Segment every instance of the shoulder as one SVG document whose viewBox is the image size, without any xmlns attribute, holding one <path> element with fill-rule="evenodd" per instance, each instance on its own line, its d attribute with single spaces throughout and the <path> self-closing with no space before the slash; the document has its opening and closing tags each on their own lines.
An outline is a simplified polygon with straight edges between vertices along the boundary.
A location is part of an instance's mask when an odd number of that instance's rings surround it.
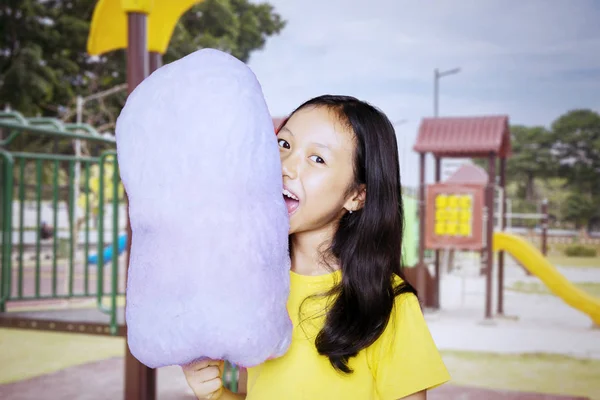
<svg viewBox="0 0 600 400">
<path fill-rule="evenodd" d="M 416 309 L 420 313 L 422 313 L 420 304 L 418 298 L 414 293 L 408 291 L 400 294 L 395 297 L 394 306 L 396 311 L 399 307 L 403 307 L 411 309 Z M 393 277 L 393 287 L 396 289 L 408 283 L 403 279 L 399 276 L 394 274 Z M 394 315 L 394 312 L 391 314 Z"/>
</svg>

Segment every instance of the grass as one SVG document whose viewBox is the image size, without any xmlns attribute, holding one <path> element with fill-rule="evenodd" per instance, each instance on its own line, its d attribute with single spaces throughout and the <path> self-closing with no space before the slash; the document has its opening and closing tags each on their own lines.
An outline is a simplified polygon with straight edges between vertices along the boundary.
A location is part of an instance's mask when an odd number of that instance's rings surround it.
<svg viewBox="0 0 600 400">
<path fill-rule="evenodd" d="M 580 359 L 561 355 L 541 354 L 505 354 L 452 351 L 445 351 L 441 353 L 451 374 L 453 384 L 493 389 L 532 392 L 540 392 L 559 395 L 586 396 L 593 400 L 600 400 L 600 360 Z"/>
<path fill-rule="evenodd" d="M 568 257 L 561 254 L 555 254 L 557 255 L 549 254 L 548 259 L 553 265 L 563 267 L 594 268 L 600 268 L 600 256 L 594 257 Z"/>
<path fill-rule="evenodd" d="M 56 332 L 9 329 L 0 329 L 0 385 L 58 371 L 69 367 L 110 358 L 124 356 L 125 344 L 124 338 L 104 336 L 63 333 Z M 94 300 L 78 304 L 70 305 L 71 308 L 78 308 L 97 307 Z M 40 309 L 50 309 L 46 306 L 22 308 L 21 311 L 34 311 Z M 125 302 L 125 296 L 117 296 L 117 307 L 123 307 Z M 109 307 L 110 299 L 105 297 L 102 302 L 105 307 Z"/>
<path fill-rule="evenodd" d="M 124 356 L 125 344 L 124 338 L 50 332 L 41 332 L 25 330 L 7 329 L 0 329 L 0 384 L 21 380 L 57 371 L 68 367 L 119 356 Z"/>
<path fill-rule="evenodd" d="M 522 293 L 531 294 L 554 295 L 547 287 L 541 283 L 535 282 L 531 282 L 515 281 L 511 286 L 507 286 L 506 289 L 509 290 Z M 593 296 L 600 298 L 600 283 L 594 282 L 582 282 L 580 283 L 573 283 L 578 287 Z"/>
<path fill-rule="evenodd" d="M 600 245 L 584 245 L 585 247 L 596 248 L 598 256 L 594 257 L 570 257 L 565 255 L 565 249 L 577 244 L 569 244 L 555 243 L 548 245 L 548 259 L 553 265 L 562 267 L 591 268 L 600 268 Z M 534 240 L 529 240 L 529 242 L 539 249 L 541 248 L 541 244 L 538 238 Z"/>
<path fill-rule="evenodd" d="M 581 244 L 576 242 L 571 244 L 559 243 L 549 244 L 549 248 L 551 252 L 556 252 L 563 253 L 567 248 L 578 244 Z M 600 253 L 600 245 L 587 244 L 583 244 L 583 246 L 587 247 L 594 248 Z"/>
</svg>

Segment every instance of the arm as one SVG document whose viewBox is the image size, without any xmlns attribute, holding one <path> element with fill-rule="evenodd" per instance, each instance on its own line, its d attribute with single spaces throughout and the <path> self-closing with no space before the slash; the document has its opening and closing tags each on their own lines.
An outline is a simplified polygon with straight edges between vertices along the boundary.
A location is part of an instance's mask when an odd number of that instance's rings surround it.
<svg viewBox="0 0 600 400">
<path fill-rule="evenodd" d="M 247 391 L 247 370 L 243 368 L 240 368 L 239 372 L 238 393 L 233 393 L 229 390 L 225 389 L 222 394 L 217 400 L 245 400 Z"/>
<path fill-rule="evenodd" d="M 217 400 L 245 400 L 247 394 L 243 393 L 234 393 L 228 390 L 229 389 L 224 389 L 221 396 L 218 397 Z"/>
<path fill-rule="evenodd" d="M 424 390 L 402 398 L 397 400 L 426 400 L 427 398 L 427 392 L 428 391 Z"/>
<path fill-rule="evenodd" d="M 247 369 L 243 368 L 240 368 L 239 373 L 238 389 L 238 393 L 248 394 L 247 393 L 247 387 L 248 373 Z"/>
</svg>

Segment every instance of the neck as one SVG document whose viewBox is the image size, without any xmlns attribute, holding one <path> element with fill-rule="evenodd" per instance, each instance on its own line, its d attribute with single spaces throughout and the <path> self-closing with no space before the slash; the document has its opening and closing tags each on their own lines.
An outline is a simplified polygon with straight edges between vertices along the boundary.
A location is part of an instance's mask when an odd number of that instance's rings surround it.
<svg viewBox="0 0 600 400">
<path fill-rule="evenodd" d="M 323 253 L 330 245 L 334 231 L 333 226 L 329 226 L 320 230 L 298 233 L 291 235 L 291 270 L 302 275 L 320 275 L 332 272 L 323 261 Z M 329 262 L 329 267 L 336 270 L 340 267 L 335 263 Z"/>
</svg>

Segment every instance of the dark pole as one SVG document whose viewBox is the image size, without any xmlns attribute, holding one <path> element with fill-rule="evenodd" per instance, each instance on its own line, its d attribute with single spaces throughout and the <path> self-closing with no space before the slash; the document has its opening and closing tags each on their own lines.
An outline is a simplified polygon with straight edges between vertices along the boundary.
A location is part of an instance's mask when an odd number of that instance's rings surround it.
<svg viewBox="0 0 600 400">
<path fill-rule="evenodd" d="M 142 13 L 130 12 L 128 15 L 128 37 L 127 60 L 127 74 L 128 92 L 130 93 L 148 76 L 148 53 L 146 45 L 147 29 L 147 24 L 146 15 Z"/>
<path fill-rule="evenodd" d="M 416 287 L 419 296 L 424 303 L 427 299 L 426 294 L 426 275 L 424 259 L 425 245 L 425 153 L 420 153 L 420 174 L 419 197 L 419 244 L 418 261 L 416 275 Z"/>
<path fill-rule="evenodd" d="M 435 67 L 434 74 L 434 117 L 438 117 L 439 111 L 439 81 L 442 77 L 450 75 L 459 73 L 461 70 L 461 68 L 455 68 L 451 70 L 448 70 L 441 72 Z"/>
<path fill-rule="evenodd" d="M 547 235 L 549 219 L 548 210 L 548 200 L 544 199 L 542 203 L 542 215 L 543 213 L 542 222 L 542 254 L 547 257 Z"/>
<path fill-rule="evenodd" d="M 149 74 L 150 74 L 162 66 L 162 56 L 160 53 L 156 52 L 150 52 L 149 55 Z"/>
<path fill-rule="evenodd" d="M 436 310 L 440 308 L 440 250 L 436 248 L 435 253 L 435 285 L 434 292 L 432 297 L 433 301 L 433 306 Z M 441 178 L 441 157 L 435 156 L 435 181 L 436 183 L 440 182 Z"/>
<path fill-rule="evenodd" d="M 129 94 L 143 81 L 148 74 L 147 28 L 147 18 L 145 14 L 131 11 L 128 15 L 127 81 Z M 156 400 L 156 371 L 143 365 L 130 353 L 129 348 L 126 341 L 125 368 L 125 391 L 124 395 L 126 400 Z M 131 236 L 132 234 L 128 216 L 127 221 L 127 232 L 128 236 L 126 254 L 127 265 L 129 265 L 129 258 L 131 243 Z"/>
<path fill-rule="evenodd" d="M 489 173 L 486 199 L 487 213 L 486 246 L 486 286 L 485 319 L 492 319 L 492 279 L 493 257 L 493 246 L 494 210 L 494 190 L 496 171 L 495 165 L 496 163 L 496 156 L 493 152 L 489 154 L 489 162 L 488 173 Z"/>
<path fill-rule="evenodd" d="M 0 187 L 3 190 L 0 194 L 0 232 L 4 232 L 4 223 L 8 224 L 9 218 L 5 221 L 4 217 L 5 215 L 4 211 L 6 202 L 11 205 L 7 207 L 12 210 L 12 203 L 11 199 L 5 199 L 6 196 L 3 194 L 9 191 L 5 186 L 8 182 L 5 182 L 6 169 L 8 168 L 7 162 L 0 161 Z M 8 261 L 4 259 L 5 256 L 6 255 L 0 252 L 0 268 Z M 5 129 L 0 128 L 0 140 L 4 140 L 6 135 L 7 138 L 9 134 L 5 134 Z M 6 304 L 4 301 L 0 306 L 0 312 L 6 312 Z M 0 296 L 4 296 L 2 284 L 0 285 Z M 6 146 L 0 143 L 0 150 L 4 150 Z M 12 227 L 8 228 L 10 232 L 9 234 L 12 235 Z M 7 239 L 6 237 L 3 237 L 3 241 Z"/>
<path fill-rule="evenodd" d="M 506 194 L 505 190 L 506 168 L 506 158 L 502 157 L 500 160 L 500 186 L 502 194 L 501 203 L 501 207 L 502 211 L 501 215 L 500 230 L 504 232 L 506 225 Z M 497 312 L 500 316 L 504 314 L 503 307 L 503 298 L 504 276 L 504 252 L 500 251 L 498 254 L 498 297 Z"/>
</svg>

